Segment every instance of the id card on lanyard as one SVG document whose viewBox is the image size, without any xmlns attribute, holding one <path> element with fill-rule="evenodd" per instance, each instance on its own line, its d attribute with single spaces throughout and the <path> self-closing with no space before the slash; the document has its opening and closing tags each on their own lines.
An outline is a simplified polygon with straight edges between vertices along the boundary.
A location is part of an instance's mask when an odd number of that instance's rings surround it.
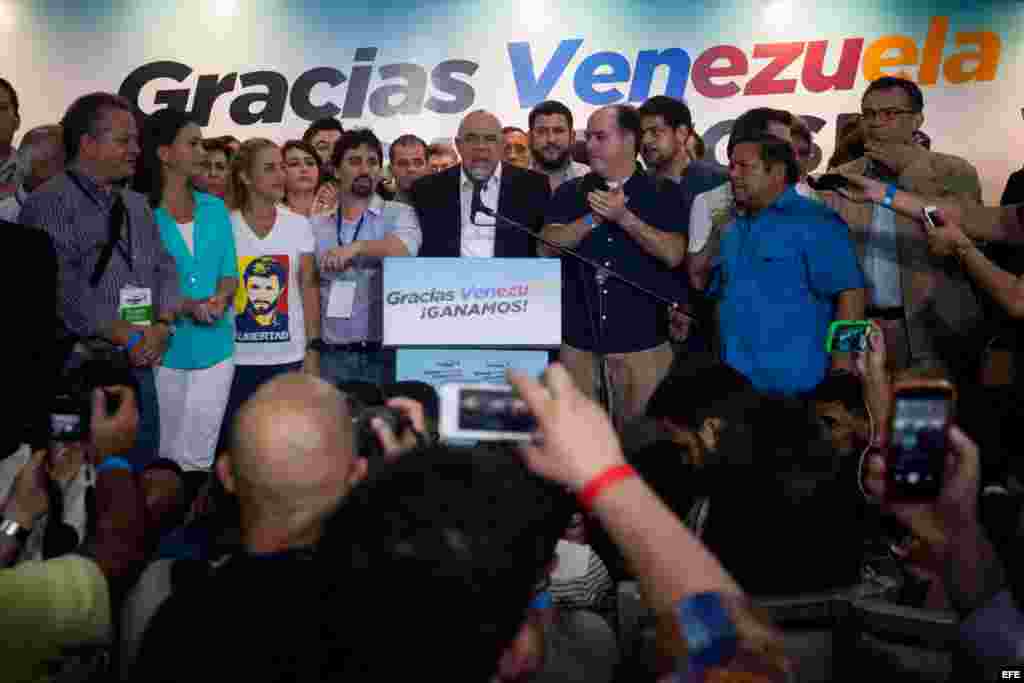
<svg viewBox="0 0 1024 683">
<path fill-rule="evenodd" d="M 148 326 L 153 323 L 153 301 L 151 289 L 132 285 L 126 285 L 120 289 L 118 315 L 119 319 L 135 325 Z"/>
<path fill-rule="evenodd" d="M 357 281 L 340 279 L 333 279 L 329 291 L 326 318 L 350 319 L 352 315 L 357 288 Z M 337 237 L 339 246 L 347 246 L 342 237 L 342 229 L 341 208 L 339 207 L 336 216 L 336 223 Z M 364 211 L 357 225 L 352 239 L 348 244 L 354 243 L 358 238 L 364 223 L 366 213 Z"/>
</svg>

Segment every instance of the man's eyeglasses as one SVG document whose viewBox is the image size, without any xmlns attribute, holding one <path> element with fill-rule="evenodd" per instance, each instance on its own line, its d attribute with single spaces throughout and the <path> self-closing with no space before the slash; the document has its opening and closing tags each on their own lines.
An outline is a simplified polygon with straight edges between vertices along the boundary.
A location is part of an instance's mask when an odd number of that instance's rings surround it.
<svg viewBox="0 0 1024 683">
<path fill-rule="evenodd" d="M 863 109 L 861 114 L 864 120 L 870 121 L 876 119 L 884 121 L 889 121 L 893 120 L 900 115 L 917 113 L 912 110 L 893 107 L 875 109 Z"/>
</svg>

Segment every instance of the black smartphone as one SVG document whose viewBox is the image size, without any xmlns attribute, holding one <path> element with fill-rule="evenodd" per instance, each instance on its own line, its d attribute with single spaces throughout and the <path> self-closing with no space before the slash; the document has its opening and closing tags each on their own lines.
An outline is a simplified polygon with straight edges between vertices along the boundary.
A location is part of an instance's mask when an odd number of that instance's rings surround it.
<svg viewBox="0 0 1024 683">
<path fill-rule="evenodd" d="M 816 191 L 822 192 L 827 191 L 835 191 L 850 187 L 850 182 L 845 176 L 838 174 L 825 174 L 817 177 L 808 176 L 807 181 L 809 186 Z"/>
<path fill-rule="evenodd" d="M 945 225 L 945 224 L 938 212 L 937 206 L 927 206 L 922 209 L 923 218 L 927 226 L 931 229 L 936 229 Z"/>
<path fill-rule="evenodd" d="M 955 394 L 952 385 L 942 380 L 913 380 L 906 382 L 898 383 L 894 390 L 890 445 L 887 457 L 887 496 L 895 500 L 934 499 L 941 493 L 948 444 L 948 434 L 953 416 Z"/>
<path fill-rule="evenodd" d="M 53 442 L 71 442 L 88 440 L 89 436 L 91 419 L 91 403 L 88 399 L 66 394 L 55 396 L 51 405 L 50 416 L 50 437 Z"/>
</svg>

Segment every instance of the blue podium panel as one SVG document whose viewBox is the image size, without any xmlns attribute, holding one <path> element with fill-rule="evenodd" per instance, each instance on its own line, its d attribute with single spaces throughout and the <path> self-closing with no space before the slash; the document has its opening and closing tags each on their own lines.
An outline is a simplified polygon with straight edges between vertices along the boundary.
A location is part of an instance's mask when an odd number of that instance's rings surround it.
<svg viewBox="0 0 1024 683">
<path fill-rule="evenodd" d="M 548 364 L 548 352 L 544 350 L 419 348 L 402 348 L 396 352 L 396 377 L 398 381 L 417 380 L 430 384 L 438 390 L 442 384 L 455 382 L 497 384 L 506 384 L 505 371 L 510 368 L 522 371 L 533 376 L 539 376 Z"/>
</svg>

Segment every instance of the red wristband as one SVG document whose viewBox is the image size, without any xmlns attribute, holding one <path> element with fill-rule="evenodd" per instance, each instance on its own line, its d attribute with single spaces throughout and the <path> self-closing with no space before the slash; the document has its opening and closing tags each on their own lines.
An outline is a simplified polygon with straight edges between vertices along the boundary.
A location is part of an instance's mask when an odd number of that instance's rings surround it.
<svg viewBox="0 0 1024 683">
<path fill-rule="evenodd" d="M 578 495 L 578 501 L 583 509 L 588 510 L 594 499 L 609 487 L 622 480 L 637 476 L 636 470 L 630 464 L 623 464 L 609 467 L 596 476 L 587 483 Z"/>
</svg>

